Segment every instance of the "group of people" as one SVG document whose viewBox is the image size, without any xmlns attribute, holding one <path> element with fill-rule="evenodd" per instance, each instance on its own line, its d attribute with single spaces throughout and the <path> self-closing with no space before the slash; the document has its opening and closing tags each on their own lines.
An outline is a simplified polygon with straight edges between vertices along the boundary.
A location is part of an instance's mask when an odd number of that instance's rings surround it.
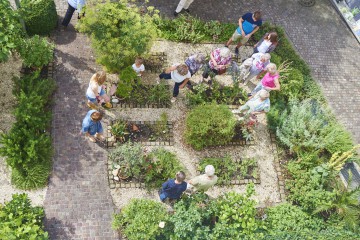
<svg viewBox="0 0 360 240">
<path fill-rule="evenodd" d="M 186 176 L 184 172 L 180 171 L 176 174 L 174 179 L 170 179 L 162 184 L 162 188 L 159 191 L 159 196 L 161 201 L 163 202 L 167 199 L 172 200 L 176 200 L 180 198 L 183 193 L 187 190 L 191 193 L 201 192 L 205 192 L 209 189 L 216 184 L 218 178 L 215 174 L 215 168 L 211 165 L 207 165 L 205 168 L 205 173 L 201 175 L 197 176 L 186 182 L 185 181 Z"/>
</svg>

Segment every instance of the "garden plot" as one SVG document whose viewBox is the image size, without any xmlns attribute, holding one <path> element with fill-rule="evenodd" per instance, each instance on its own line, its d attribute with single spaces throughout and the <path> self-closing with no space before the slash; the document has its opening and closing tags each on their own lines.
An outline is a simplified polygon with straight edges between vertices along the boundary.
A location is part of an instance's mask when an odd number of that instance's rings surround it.
<svg viewBox="0 0 360 240">
<path fill-rule="evenodd" d="M 236 161 L 253 159 L 256 162 L 246 170 L 245 176 L 235 177 L 240 175 L 238 167 L 236 171 L 239 172 L 228 178 L 227 186 L 217 185 L 206 193 L 213 197 L 217 197 L 224 193 L 232 191 L 241 193 L 245 192 L 246 184 L 250 182 L 255 182 L 256 198 L 261 206 L 267 203 L 277 203 L 284 200 L 284 194 L 280 195 L 280 188 L 278 178 L 279 173 L 276 169 L 280 167 L 277 156 L 275 143 L 272 142 L 270 135 L 267 129 L 266 116 L 259 116 L 258 123 L 253 134 L 253 141 L 247 142 L 242 138 L 242 144 L 233 142 L 227 146 L 207 147 L 200 151 L 196 151 L 190 146 L 185 143 L 184 135 L 185 129 L 185 119 L 189 109 L 186 95 L 191 94 L 189 89 L 185 88 L 181 90 L 177 101 L 173 103 L 171 108 L 117 108 L 110 111 L 112 120 L 125 119 L 129 122 L 159 121 L 162 115 L 167 114 L 167 120 L 173 124 L 172 132 L 173 136 L 173 146 L 161 146 L 169 152 L 174 153 L 184 167 L 187 174 L 187 180 L 199 174 L 199 167 L 203 158 L 221 158 L 228 157 Z M 120 208 L 127 204 L 133 198 L 145 198 L 158 200 L 157 190 L 146 190 L 144 185 L 135 181 L 113 181 L 112 170 L 112 166 L 109 165 L 109 179 L 113 187 L 111 191 L 115 205 Z M 196 45 L 190 44 L 176 43 L 165 41 L 158 41 L 153 47 L 153 52 L 163 52 L 167 55 L 168 65 L 181 62 L 192 53 L 201 52 L 209 53 L 212 49 L 223 46 L 218 44 L 202 44 Z M 222 86 L 230 86 L 234 83 L 229 75 L 216 76 L 217 83 Z M 245 47 L 241 49 L 240 54 L 246 56 L 250 55 L 253 49 Z M 201 78 L 202 70 L 190 79 L 196 84 Z M 160 146 L 144 146 L 145 151 L 150 151 L 159 148 Z M 155 82 L 157 74 L 146 72 L 145 78 L 152 76 Z M 230 109 L 238 107 L 233 105 Z M 171 80 L 168 84 L 172 85 Z M 246 91 L 250 90 L 245 87 Z"/>
</svg>

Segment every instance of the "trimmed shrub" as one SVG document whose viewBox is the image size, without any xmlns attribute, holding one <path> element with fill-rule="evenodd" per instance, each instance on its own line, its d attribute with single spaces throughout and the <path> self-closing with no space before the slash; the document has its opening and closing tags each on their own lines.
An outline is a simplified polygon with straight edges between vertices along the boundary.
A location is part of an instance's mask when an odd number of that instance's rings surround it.
<svg viewBox="0 0 360 240">
<path fill-rule="evenodd" d="M 186 125 L 185 136 L 186 142 L 192 146 L 197 150 L 200 150 L 205 147 L 210 146 L 215 146 L 227 144 L 233 138 L 236 121 L 233 115 L 226 105 L 221 105 L 211 104 L 209 105 L 201 105 L 196 107 L 190 111 L 186 119 Z"/>
<path fill-rule="evenodd" d="M 97 62 L 105 67 L 108 72 L 118 72 L 133 63 L 135 57 L 146 54 L 150 49 L 157 35 L 157 30 L 153 20 L 159 17 L 151 6 L 148 8 L 146 13 L 141 14 L 139 9 L 136 5 L 130 4 L 126 0 L 122 0 L 118 2 L 112 2 L 108 1 L 104 3 L 100 0 L 96 4 L 88 6 L 86 12 L 86 17 L 81 19 L 77 27 L 79 31 L 88 34 L 91 40 L 92 46 L 96 54 L 96 58 Z"/>
<path fill-rule="evenodd" d="M 30 35 L 36 35 L 34 34 L 45 35 L 50 34 L 51 31 L 56 27 L 57 23 L 57 15 L 56 8 L 54 0 L 21 0 L 21 13 L 25 22 L 27 33 Z"/>
<path fill-rule="evenodd" d="M 29 67 L 40 68 L 49 63 L 53 60 L 53 54 L 54 46 L 53 44 L 48 42 L 46 38 L 41 38 L 37 35 L 27 39 L 22 40 L 20 44 L 19 51 L 20 55 L 23 60 L 23 64 L 27 67 Z"/>
<path fill-rule="evenodd" d="M 45 214 L 43 208 L 39 207 L 32 207 L 29 198 L 24 192 L 23 194 L 13 194 L 11 202 L 6 202 L 4 206 L 0 204 L 0 239 L 32 239 L 45 240 L 49 239 L 48 233 L 44 231 L 43 221 Z"/>
<path fill-rule="evenodd" d="M 167 221 L 167 212 L 163 205 L 159 202 L 151 200 L 143 199 L 132 199 L 130 203 L 123 208 L 119 214 L 115 214 L 112 226 L 114 229 L 119 230 L 130 240 L 136 240 L 140 239 L 145 240 L 156 239 L 156 237 L 162 233 L 162 229 L 158 226 L 160 221 Z"/>
</svg>

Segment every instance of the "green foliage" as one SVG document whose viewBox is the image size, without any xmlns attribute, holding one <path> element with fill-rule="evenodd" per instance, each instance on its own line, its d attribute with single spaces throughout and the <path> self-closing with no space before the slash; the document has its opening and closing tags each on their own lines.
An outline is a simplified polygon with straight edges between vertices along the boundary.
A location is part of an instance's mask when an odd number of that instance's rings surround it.
<svg viewBox="0 0 360 240">
<path fill-rule="evenodd" d="M 18 103 L 14 113 L 16 121 L 9 133 L 2 135 L 0 142 L 3 146 L 0 149 L 0 154 L 7 157 L 6 162 L 12 169 L 12 182 L 17 187 L 21 189 L 33 189 L 43 187 L 47 184 L 47 180 L 50 173 L 52 156 L 53 152 L 51 138 L 47 131 L 50 126 L 51 120 L 51 113 L 48 109 L 51 103 L 50 97 L 55 89 L 55 81 L 47 79 L 39 79 L 38 73 L 15 80 L 17 86 L 15 90 Z"/>
<path fill-rule="evenodd" d="M 230 192 L 217 199 L 216 204 L 215 210 L 215 215 L 219 217 L 213 230 L 213 239 L 242 239 L 246 236 L 248 240 L 249 239 L 258 239 L 261 235 L 259 232 L 263 229 L 263 225 L 261 221 L 255 218 L 257 213 L 256 207 L 256 201 L 249 198 L 255 193 L 254 184 L 247 184 L 246 194 L 242 195 L 234 192 Z"/>
<path fill-rule="evenodd" d="M 319 231 L 322 227 L 323 221 L 317 218 L 315 218 L 304 212 L 302 210 L 300 207 L 294 206 L 288 203 L 283 204 L 272 207 L 267 210 L 267 217 L 266 222 L 267 228 L 270 233 L 283 232 L 290 232 L 311 231 Z"/>
<path fill-rule="evenodd" d="M 303 95 L 303 98 L 309 98 L 314 99 L 321 103 L 326 103 L 326 100 L 319 85 L 316 83 L 312 77 L 308 75 L 304 75 Z"/>
<path fill-rule="evenodd" d="M 110 128 L 111 133 L 114 137 L 118 139 L 122 142 L 125 142 L 125 135 L 126 135 L 130 134 L 127 129 L 128 123 L 126 121 L 122 120 L 116 120 L 111 126 L 111 130 Z"/>
<path fill-rule="evenodd" d="M 131 94 L 133 90 L 133 86 L 135 85 L 138 80 L 138 77 L 136 73 L 132 68 L 133 67 L 129 66 L 122 70 L 119 76 L 120 80 L 117 87 L 116 94 L 118 96 L 121 98 L 125 99 L 129 99 L 131 98 Z"/>
<path fill-rule="evenodd" d="M 11 6 L 10 1 L 6 0 L 0 0 L 0 14 L 1 18 L 0 25 L 0 62 L 7 60 L 9 55 L 17 46 L 19 41 L 24 35 L 20 24 L 20 20 L 18 12 L 13 10 Z"/>
<path fill-rule="evenodd" d="M 25 22 L 27 33 L 30 35 L 36 35 L 34 34 L 45 35 L 50 34 L 51 31 L 56 27 L 57 23 L 57 15 L 56 8 L 54 0 L 21 0 L 21 14 Z"/>
<path fill-rule="evenodd" d="M 271 100 L 272 102 L 276 102 L 276 100 L 284 99 L 288 100 L 295 99 L 299 99 L 301 94 L 302 94 L 302 90 L 304 81 L 302 73 L 298 70 L 296 69 L 292 69 L 286 74 L 287 76 L 283 78 L 282 77 L 280 81 L 281 87 L 281 91 L 275 91 L 271 93 Z"/>
<path fill-rule="evenodd" d="M 26 194 L 14 194 L 11 201 L 6 203 L 4 205 L 0 205 L 0 239 L 5 239 L 12 240 L 19 239 L 44 240 L 49 239 L 48 233 L 44 231 L 43 220 L 45 214 L 43 208 L 39 207 L 32 207 L 29 199 Z"/>
<path fill-rule="evenodd" d="M 229 37 L 233 34 L 238 24 L 228 23 L 221 23 L 217 21 L 213 21 L 205 22 L 196 17 L 189 15 L 181 15 L 175 19 L 169 19 L 159 18 L 156 22 L 157 26 L 161 31 L 163 39 L 164 38 L 172 41 L 197 43 L 204 42 L 222 42 L 227 41 Z"/>
<path fill-rule="evenodd" d="M 350 150 L 353 146 L 353 142 L 351 134 L 339 123 L 334 118 L 329 125 L 324 131 L 326 132 L 323 134 L 327 136 L 324 140 L 325 145 L 325 149 L 332 154 L 336 153 L 337 152 L 344 152 Z"/>
<path fill-rule="evenodd" d="M 153 20 L 159 17 L 152 7 L 147 8 L 147 13 L 141 14 L 139 9 L 136 5 L 130 4 L 125 0 L 115 2 L 107 1 L 105 2 L 98 0 L 96 4 L 87 6 L 86 13 L 86 17 L 81 19 L 77 27 L 79 31 L 88 34 L 91 40 L 92 46 L 96 54 L 97 62 L 102 65 L 110 72 L 117 72 L 133 63 L 133 59 L 137 56 L 143 55 L 150 50 L 152 44 L 157 35 L 157 30 Z"/>
<path fill-rule="evenodd" d="M 221 86 L 217 81 L 213 80 L 213 83 L 211 87 L 207 84 L 203 83 L 197 85 L 193 87 L 193 91 L 187 92 L 186 96 L 188 105 L 191 107 L 198 105 L 214 102 L 220 104 L 239 105 L 244 104 L 247 98 L 247 94 L 245 90 L 239 87 L 238 83 L 234 86 Z"/>
<path fill-rule="evenodd" d="M 281 57 L 276 54 L 277 53 L 272 52 L 271 55 L 271 59 L 270 61 L 278 66 L 283 62 Z"/>
<path fill-rule="evenodd" d="M 30 38 L 24 39 L 23 39 L 20 44 L 19 51 L 20 54 L 22 59 L 25 66 L 28 67 L 40 68 L 49 63 L 53 60 L 53 55 L 54 45 L 48 42 L 46 38 L 41 38 L 37 35 L 34 36 Z"/>
<path fill-rule="evenodd" d="M 165 208 L 161 203 L 152 200 L 142 199 L 132 199 L 130 203 L 123 208 L 119 214 L 115 214 L 112 226 L 114 229 L 119 230 L 130 240 L 137 240 L 141 239 L 146 240 L 154 239 L 161 234 L 162 230 L 159 226 L 160 221 L 166 221 L 167 217 L 167 213 Z"/>
<path fill-rule="evenodd" d="M 180 163 L 175 154 L 172 153 L 162 148 L 158 148 L 151 152 L 147 160 L 148 164 L 145 169 L 144 178 L 145 185 L 148 189 L 153 188 L 159 188 L 163 182 L 167 181 L 169 178 L 173 178 L 175 173 L 183 169 L 183 167 Z"/>
<path fill-rule="evenodd" d="M 170 105 L 170 100 L 171 96 L 170 94 L 168 85 L 165 85 L 165 84 L 161 82 L 162 83 L 152 86 L 151 86 L 148 97 L 148 103 L 151 104 L 155 104 L 159 106 L 166 106 Z"/>
<path fill-rule="evenodd" d="M 142 174 L 143 167 L 145 162 L 144 152 L 143 152 L 141 144 L 137 143 L 133 143 L 127 142 L 119 146 L 113 151 L 108 156 L 111 161 L 115 164 L 120 166 L 120 170 L 123 175 L 124 173 L 124 176 L 131 177 L 140 178 Z"/>
<path fill-rule="evenodd" d="M 191 145 L 197 150 L 200 150 L 205 147 L 210 146 L 216 146 L 225 144 L 231 141 L 234 134 L 235 124 L 236 126 L 236 121 L 232 113 L 227 107 L 223 105 L 218 105 L 213 104 L 209 105 L 201 105 L 196 107 L 190 111 L 186 119 L 186 127 L 185 134 L 186 142 Z"/>
</svg>

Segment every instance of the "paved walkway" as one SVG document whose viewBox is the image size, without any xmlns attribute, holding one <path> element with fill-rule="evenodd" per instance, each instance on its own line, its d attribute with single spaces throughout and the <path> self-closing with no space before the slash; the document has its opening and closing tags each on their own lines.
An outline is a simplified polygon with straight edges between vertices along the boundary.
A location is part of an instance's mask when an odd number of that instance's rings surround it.
<svg viewBox="0 0 360 240">
<path fill-rule="evenodd" d="M 288 36 L 301 56 L 311 67 L 313 76 L 321 86 L 326 97 L 330 105 L 338 118 L 353 135 L 356 142 L 360 144 L 360 119 L 358 116 L 360 100 L 360 46 L 346 25 L 331 4 L 330 0 L 317 0 L 314 7 L 306 8 L 298 4 L 296 0 L 255 0 L 251 1 L 229 0 L 224 1 L 212 0 L 195 0 L 189 9 L 192 15 L 196 15 L 205 20 L 211 20 L 230 21 L 236 23 L 242 14 L 248 11 L 262 10 L 264 16 L 263 18 L 284 27 Z M 161 10 L 161 13 L 171 17 L 179 1 L 159 0 L 149 0 L 149 5 L 152 5 Z"/>
<path fill-rule="evenodd" d="M 44 205 L 46 216 L 45 226 L 50 235 L 51 239 L 97 239 L 101 240 L 112 239 L 118 239 L 117 234 L 111 228 L 112 215 L 115 211 L 107 181 L 107 171 L 106 164 L 107 152 L 98 145 L 87 141 L 79 133 L 82 120 L 89 109 L 86 107 L 84 95 L 90 78 L 95 71 L 100 69 L 95 63 L 87 37 L 76 32 L 72 27 L 65 32 L 56 32 L 54 37 L 56 45 L 55 56 L 56 54 L 55 78 L 58 85 L 58 89 L 55 95 L 55 105 L 53 111 L 53 142 L 55 151 L 53 171 L 48 188 Z"/>
</svg>

